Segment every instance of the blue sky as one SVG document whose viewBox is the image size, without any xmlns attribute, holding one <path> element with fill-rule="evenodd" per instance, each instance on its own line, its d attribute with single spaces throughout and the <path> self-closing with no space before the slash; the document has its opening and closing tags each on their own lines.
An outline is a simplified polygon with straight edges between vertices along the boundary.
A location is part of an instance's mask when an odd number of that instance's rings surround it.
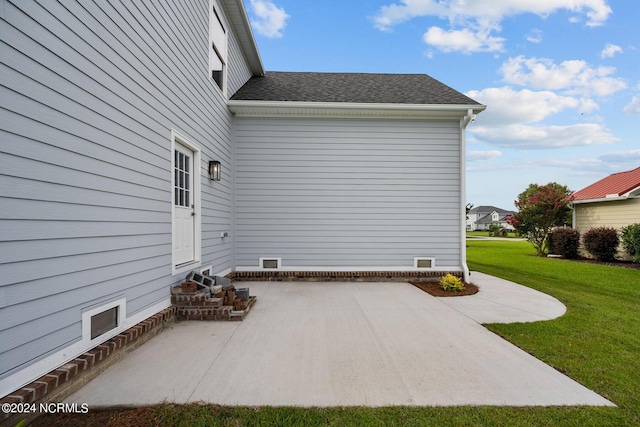
<svg viewBox="0 0 640 427">
<path fill-rule="evenodd" d="M 467 129 L 467 200 L 476 206 L 493 205 L 506 209 L 514 209 L 513 200 L 531 183 L 545 184 L 554 180 L 576 191 L 612 173 L 640 167 L 640 40 L 639 32 L 640 0 L 374 0 L 354 1 L 244 0 L 266 70 L 427 74 L 488 106 Z"/>
</svg>

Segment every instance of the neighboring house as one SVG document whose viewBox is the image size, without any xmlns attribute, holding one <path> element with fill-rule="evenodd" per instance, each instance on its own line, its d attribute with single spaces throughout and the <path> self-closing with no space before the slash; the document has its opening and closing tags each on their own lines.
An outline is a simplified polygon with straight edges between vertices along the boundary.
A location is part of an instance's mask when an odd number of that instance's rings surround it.
<svg viewBox="0 0 640 427">
<path fill-rule="evenodd" d="M 170 288 L 192 270 L 218 275 L 247 270 L 342 271 L 409 271 L 462 272 L 468 278 L 464 237 L 465 193 L 465 129 L 471 118 L 486 107 L 425 75 L 301 73 L 265 73 L 241 0 L 216 0 L 197 2 L 76 2 L 39 4 L 33 1 L 0 0 L 2 81 L 0 101 L 0 202 L 0 396 L 7 394 L 170 305 Z M 101 319 L 107 326 L 98 330 L 93 319 Z"/>
<path fill-rule="evenodd" d="M 506 217 L 515 212 L 505 210 L 492 206 L 480 206 L 470 210 L 467 216 L 466 225 L 466 231 L 474 231 L 489 230 L 491 225 L 497 225 L 511 231 L 515 229 L 511 225 L 506 222 Z"/>
<path fill-rule="evenodd" d="M 640 167 L 633 170 L 612 174 L 574 193 L 573 198 L 573 227 L 583 233 L 594 227 L 608 226 L 618 229 L 628 225 L 640 222 Z"/>
</svg>

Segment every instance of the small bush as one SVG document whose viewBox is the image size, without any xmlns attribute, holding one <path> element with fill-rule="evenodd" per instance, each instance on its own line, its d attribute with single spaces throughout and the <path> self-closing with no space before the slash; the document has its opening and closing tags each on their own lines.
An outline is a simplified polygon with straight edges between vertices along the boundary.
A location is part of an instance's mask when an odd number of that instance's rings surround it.
<svg viewBox="0 0 640 427">
<path fill-rule="evenodd" d="M 616 228 L 606 227 L 598 227 L 588 230 L 584 235 L 584 244 L 587 251 L 599 261 L 611 261 L 615 259 L 619 242 L 618 234 Z"/>
<path fill-rule="evenodd" d="M 621 242 L 625 251 L 631 256 L 633 257 L 634 261 L 640 263 L 640 223 L 636 223 L 628 226 L 621 229 Z"/>
<path fill-rule="evenodd" d="M 580 240 L 580 235 L 579 231 L 568 227 L 564 227 L 562 228 L 558 228 L 553 230 L 548 237 L 548 246 L 552 254 L 560 255 L 565 258 L 570 259 L 578 258 L 578 252 Z"/>
<path fill-rule="evenodd" d="M 443 290 L 448 291 L 462 292 L 464 289 L 464 285 L 462 281 L 457 277 L 450 274 L 445 275 L 440 281 L 441 287 L 442 285 Z"/>
<path fill-rule="evenodd" d="M 492 237 L 506 237 L 507 235 L 507 230 L 503 227 L 499 225 L 495 224 L 491 224 L 489 228 L 489 236 Z"/>
</svg>

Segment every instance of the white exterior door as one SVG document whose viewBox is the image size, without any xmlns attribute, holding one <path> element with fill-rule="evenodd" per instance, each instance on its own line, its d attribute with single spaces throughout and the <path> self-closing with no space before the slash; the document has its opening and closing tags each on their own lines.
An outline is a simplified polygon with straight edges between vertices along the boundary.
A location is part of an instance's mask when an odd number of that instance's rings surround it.
<svg viewBox="0 0 640 427">
<path fill-rule="evenodd" d="M 197 194 L 194 190 L 194 152 L 183 145 L 176 142 L 174 150 L 174 175 L 173 198 L 174 207 L 173 212 L 173 253 L 175 266 L 182 265 L 196 261 L 196 252 L 195 248 L 196 238 L 196 211 L 195 206 Z"/>
</svg>

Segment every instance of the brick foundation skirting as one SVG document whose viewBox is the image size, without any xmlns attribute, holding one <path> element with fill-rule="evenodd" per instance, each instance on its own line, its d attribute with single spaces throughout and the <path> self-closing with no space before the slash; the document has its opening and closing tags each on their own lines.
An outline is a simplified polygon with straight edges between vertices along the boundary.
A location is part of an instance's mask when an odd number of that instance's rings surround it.
<svg viewBox="0 0 640 427">
<path fill-rule="evenodd" d="M 305 272 L 295 271 L 247 271 L 245 272 L 233 272 L 225 276 L 233 281 L 308 281 L 349 282 L 401 282 L 427 280 L 439 280 L 440 277 L 444 276 L 449 272 L 422 271 L 416 271 L 382 272 L 374 271 L 354 272 L 350 271 L 340 272 L 327 272 L 309 271 Z M 460 272 L 450 272 L 454 276 L 462 278 L 463 274 Z"/>
<path fill-rule="evenodd" d="M 6 396 L 0 400 L 0 404 L 36 404 L 36 408 L 41 403 L 59 403 L 114 363 L 125 353 L 140 346 L 163 330 L 165 326 L 175 321 L 177 309 L 174 305 L 150 317 L 101 344 L 25 386 Z M 0 413 L 0 425 L 5 426 L 11 426 L 26 418 L 28 424 L 40 414 L 36 410 L 36 413 L 18 414 Z"/>
</svg>

